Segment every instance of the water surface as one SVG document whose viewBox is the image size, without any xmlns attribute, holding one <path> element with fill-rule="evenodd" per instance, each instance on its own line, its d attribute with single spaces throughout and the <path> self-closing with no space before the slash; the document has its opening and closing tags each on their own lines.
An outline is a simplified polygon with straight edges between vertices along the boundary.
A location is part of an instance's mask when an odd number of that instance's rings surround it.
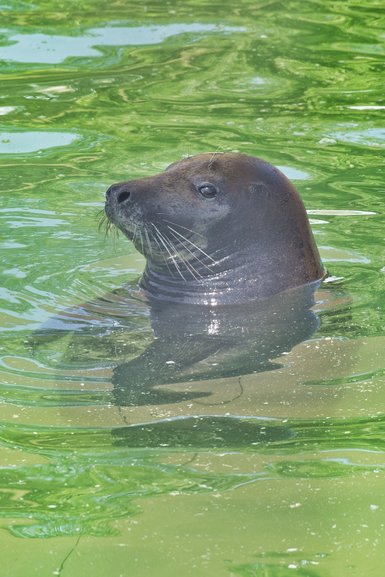
<svg viewBox="0 0 385 577">
<path fill-rule="evenodd" d="M 52 0 L 12 1 L 0 5 L 0 92 L 1 280 L 0 531 L 3 576 L 79 575 L 148 577 L 183 573 L 187 577 L 278 577 L 383 576 L 384 550 L 384 270 L 384 96 L 385 10 L 377 1 L 243 2 L 188 1 L 183 3 L 135 2 L 67 2 L 60 12 Z M 280 167 L 295 183 L 304 200 L 329 277 L 317 293 L 318 331 L 274 361 L 279 367 L 252 373 L 170 385 L 169 392 L 202 391 L 206 396 L 158 404 L 119 405 L 113 395 L 113 369 L 118 364 L 136 358 L 153 341 L 149 313 L 139 300 L 130 309 L 127 334 L 104 338 L 100 326 L 93 338 L 71 340 L 71 336 L 34 348 L 29 337 L 50 317 L 126 285 L 133 291 L 145 261 L 124 238 L 105 237 L 97 226 L 105 189 L 113 182 L 153 174 L 184 155 L 213 151 L 240 151 L 261 157 Z"/>
</svg>

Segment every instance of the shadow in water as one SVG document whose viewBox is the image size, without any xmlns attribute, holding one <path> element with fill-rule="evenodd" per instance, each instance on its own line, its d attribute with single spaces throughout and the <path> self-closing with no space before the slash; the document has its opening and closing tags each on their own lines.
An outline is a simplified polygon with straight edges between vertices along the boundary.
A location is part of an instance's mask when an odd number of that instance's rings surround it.
<svg viewBox="0 0 385 577">
<path fill-rule="evenodd" d="M 113 429 L 112 434 L 115 441 L 113 445 L 136 448 L 153 448 L 160 447 L 185 448 L 226 449 L 235 448 L 239 450 L 263 444 L 284 441 L 291 438 L 293 434 L 289 427 L 268 423 L 266 419 L 210 416 L 208 417 L 193 417 L 177 418 L 144 424 Z"/>
</svg>

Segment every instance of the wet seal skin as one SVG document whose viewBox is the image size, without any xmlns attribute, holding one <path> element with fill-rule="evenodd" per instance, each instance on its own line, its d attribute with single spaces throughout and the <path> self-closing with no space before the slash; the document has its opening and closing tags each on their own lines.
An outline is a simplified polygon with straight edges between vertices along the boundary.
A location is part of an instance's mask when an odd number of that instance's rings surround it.
<svg viewBox="0 0 385 577">
<path fill-rule="evenodd" d="M 280 171 L 263 160 L 242 154 L 226 153 L 205 153 L 173 163 L 163 173 L 145 178 L 114 184 L 107 190 L 105 210 L 108 219 L 126 235 L 146 258 L 146 267 L 140 284 L 149 300 L 160 300 L 178 303 L 205 305 L 236 304 L 261 299 L 322 279 L 324 272 L 302 200 L 293 185 Z"/>
</svg>

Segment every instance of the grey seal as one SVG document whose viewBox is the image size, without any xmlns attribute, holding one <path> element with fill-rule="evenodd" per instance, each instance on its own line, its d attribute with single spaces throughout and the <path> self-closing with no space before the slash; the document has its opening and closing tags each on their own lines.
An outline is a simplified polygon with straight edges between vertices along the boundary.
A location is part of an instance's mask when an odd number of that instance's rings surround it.
<svg viewBox="0 0 385 577">
<path fill-rule="evenodd" d="M 163 172 L 154 176 L 114 184 L 107 190 L 105 209 L 108 219 L 126 235 L 146 258 L 146 265 L 140 284 L 148 299 L 190 304 L 207 305 L 239 304 L 267 298 L 284 291 L 320 280 L 325 275 L 303 203 L 298 192 L 282 172 L 263 160 L 243 154 L 231 153 L 204 153 L 173 163 Z"/>
</svg>

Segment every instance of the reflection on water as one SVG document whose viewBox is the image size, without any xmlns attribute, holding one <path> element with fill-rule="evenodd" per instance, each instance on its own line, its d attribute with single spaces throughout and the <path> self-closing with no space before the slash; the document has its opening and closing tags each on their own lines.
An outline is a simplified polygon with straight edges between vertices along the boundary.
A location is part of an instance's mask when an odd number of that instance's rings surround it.
<svg viewBox="0 0 385 577">
<path fill-rule="evenodd" d="M 357 130 L 355 124 L 349 132 L 339 131 L 335 132 L 332 136 L 338 140 L 340 140 L 367 146 L 385 146 L 385 128 L 369 128 L 365 130 Z"/>
<path fill-rule="evenodd" d="M 0 116 L 5 116 L 5 115 L 10 113 L 17 109 L 15 108 L 17 107 L 7 106 L 2 106 L 4 107 L 0 107 Z"/>
<path fill-rule="evenodd" d="M 298 180 L 304 180 L 310 178 L 310 175 L 304 171 L 299 170 L 292 167 L 286 166 L 277 166 L 277 168 L 283 172 L 289 179 Z"/>
<path fill-rule="evenodd" d="M 39 331 L 35 332 L 31 340 L 37 349 L 44 348 L 44 344 L 69 336 L 68 352 L 65 347 L 61 366 L 72 370 L 89 363 L 92 358 L 99 359 L 105 364 L 115 366 L 112 377 L 113 391 L 113 402 L 120 406 L 161 405 L 209 397 L 207 405 L 210 406 L 210 392 L 200 390 L 199 381 L 228 378 L 272 370 L 280 367 L 273 360 L 290 352 L 292 348 L 313 335 L 318 325 L 318 318 L 311 309 L 314 303 L 314 292 L 319 282 L 315 283 L 293 289 L 264 300 L 231 306 L 191 306 L 157 302 L 151 304 L 149 311 L 131 298 L 126 289 L 76 308 L 67 310 L 49 320 Z M 141 307 L 144 314 L 150 314 L 154 338 L 144 352 L 129 360 L 132 355 L 130 348 L 135 337 L 136 318 Z M 185 383 L 183 391 L 170 391 L 159 386 L 173 383 Z M 58 362 L 62 348 L 60 340 L 58 349 L 51 353 Z M 186 386 L 186 382 L 199 383 L 192 386 Z M 224 404 L 224 399 L 213 404 Z"/>
<path fill-rule="evenodd" d="M 262 2 L 188 2 L 170 5 L 149 0 L 141 4 L 111 0 L 107 26 L 105 1 L 68 3 L 60 14 L 50 0 L 38 0 L 32 5 L 13 0 L 3 10 L 0 55 L 1 268 L 0 319 L 0 507 L 2 574 L 14 577 L 50 575 L 136 576 L 237 577 L 382 577 L 384 564 L 384 367 L 383 66 L 385 18 L 378 2 L 339 1 L 279 4 Z M 177 314 L 171 327 L 138 299 L 134 288 L 144 262 L 121 238 L 104 239 L 97 229 L 97 216 L 108 183 L 152 175 L 180 157 L 205 151 L 237 150 L 267 159 L 297 180 L 330 278 L 314 295 L 315 305 L 289 308 L 272 305 L 222 318 Z M 61 334 L 55 334 L 51 320 L 61 318 Z"/>
<path fill-rule="evenodd" d="M 8 60 L 27 63 L 35 62 L 51 64 L 59 63 L 70 57 L 101 57 L 104 53 L 95 46 L 135 46 L 157 44 L 170 37 L 182 34 L 194 34 L 234 32 L 244 32 L 242 28 L 227 27 L 205 24 L 174 24 L 131 27 L 107 26 L 100 28 L 89 29 L 80 37 L 59 35 L 50 35 L 38 33 L 32 34 L 11 34 L 7 39 L 10 45 L 0 47 L 0 60 Z"/>
<path fill-rule="evenodd" d="M 13 132 L 0 132 L 0 154 L 7 154 L 30 153 L 58 146 L 65 146 L 71 144 L 79 138 L 76 134 L 56 132 L 45 132 L 39 131 L 31 132 L 25 131 L 21 133 Z"/>
</svg>

